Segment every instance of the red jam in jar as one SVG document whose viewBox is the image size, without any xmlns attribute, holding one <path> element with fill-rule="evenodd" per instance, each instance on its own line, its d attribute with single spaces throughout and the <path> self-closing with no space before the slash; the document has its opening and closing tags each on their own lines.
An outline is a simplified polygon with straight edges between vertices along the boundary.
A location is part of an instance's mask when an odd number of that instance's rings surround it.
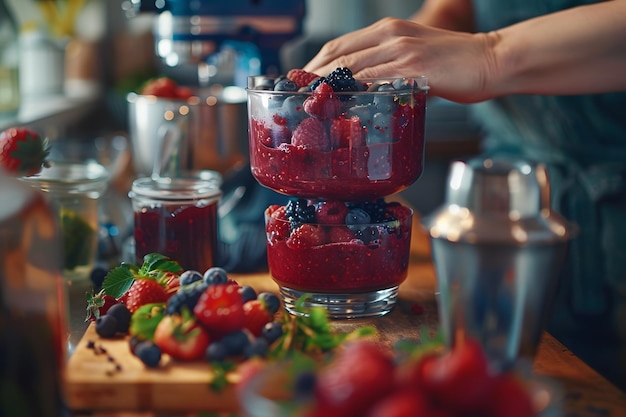
<svg viewBox="0 0 626 417">
<path fill-rule="evenodd" d="M 179 262 L 184 269 L 191 269 L 203 272 L 214 265 L 217 251 L 217 207 L 222 193 L 213 181 L 196 178 L 141 178 L 134 181 L 130 196 L 133 203 L 134 221 L 135 254 L 138 264 L 142 264 L 144 255 L 155 253 L 167 256 Z"/>
</svg>

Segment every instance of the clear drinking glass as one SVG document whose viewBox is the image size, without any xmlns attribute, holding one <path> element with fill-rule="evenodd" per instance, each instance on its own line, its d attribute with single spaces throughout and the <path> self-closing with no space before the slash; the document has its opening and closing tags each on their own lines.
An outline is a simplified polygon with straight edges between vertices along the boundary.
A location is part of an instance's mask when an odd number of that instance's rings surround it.
<svg viewBox="0 0 626 417">
<path fill-rule="evenodd" d="M 50 166 L 43 168 L 39 174 L 20 178 L 32 186 L 44 192 L 57 212 L 61 231 L 63 254 L 63 272 L 66 280 L 71 281 L 87 279 L 93 267 L 97 251 L 97 247 L 99 224 L 99 199 L 106 189 L 108 184 L 109 174 L 106 168 L 97 162 L 51 162 Z"/>
</svg>

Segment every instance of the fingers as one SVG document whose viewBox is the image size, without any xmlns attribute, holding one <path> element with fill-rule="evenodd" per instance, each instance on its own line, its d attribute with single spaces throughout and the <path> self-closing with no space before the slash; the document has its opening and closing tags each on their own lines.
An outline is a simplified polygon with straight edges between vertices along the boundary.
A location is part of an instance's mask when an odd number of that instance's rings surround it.
<svg viewBox="0 0 626 417">
<path fill-rule="evenodd" d="M 404 20 L 392 18 L 385 18 L 367 27 L 344 35 L 326 43 L 315 57 L 303 68 L 307 71 L 316 73 L 319 75 L 326 74 L 329 67 L 331 71 L 338 66 L 349 66 L 354 64 L 353 54 L 360 53 L 361 51 L 370 50 L 379 46 L 384 42 L 399 36 L 405 36 L 411 29 L 411 24 Z"/>
</svg>

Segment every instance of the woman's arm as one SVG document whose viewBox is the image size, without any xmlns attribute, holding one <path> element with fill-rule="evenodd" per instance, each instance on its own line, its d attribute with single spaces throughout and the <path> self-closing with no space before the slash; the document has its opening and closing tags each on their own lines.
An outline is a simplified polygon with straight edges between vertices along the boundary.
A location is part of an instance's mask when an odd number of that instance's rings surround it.
<svg viewBox="0 0 626 417">
<path fill-rule="evenodd" d="M 492 41 L 494 64 L 486 76 L 491 96 L 518 93 L 548 94 L 552 95 L 596 93 L 615 91 L 626 91 L 626 0 L 612 0 L 591 5 L 578 7 L 532 19 L 488 34 Z"/>
<path fill-rule="evenodd" d="M 391 77 L 423 75 L 428 76 L 432 94 L 460 102 L 474 102 L 508 94 L 526 93 L 560 95 L 626 91 L 626 0 L 612 0 L 591 5 L 578 7 L 532 19 L 489 33 L 467 33 L 434 28 L 399 19 L 386 18 L 366 28 L 345 35 L 327 43 L 304 69 L 323 75 L 340 66 L 350 67 L 357 77 Z"/>
</svg>

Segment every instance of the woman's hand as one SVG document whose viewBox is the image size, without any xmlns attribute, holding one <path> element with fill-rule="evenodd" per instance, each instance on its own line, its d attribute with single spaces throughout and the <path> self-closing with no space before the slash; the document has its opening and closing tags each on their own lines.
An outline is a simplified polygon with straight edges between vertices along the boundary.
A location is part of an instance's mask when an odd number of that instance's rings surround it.
<svg viewBox="0 0 626 417">
<path fill-rule="evenodd" d="M 489 82 L 497 73 L 498 65 L 492 52 L 492 47 L 495 43 L 494 34 L 474 34 L 438 29 L 395 18 L 385 18 L 368 27 L 342 36 L 326 43 L 320 51 L 303 69 L 324 76 L 338 67 L 349 67 L 357 78 L 424 76 L 428 78 L 432 94 L 448 99 L 461 102 L 475 102 L 491 98 L 496 94 L 490 91 Z"/>
</svg>

